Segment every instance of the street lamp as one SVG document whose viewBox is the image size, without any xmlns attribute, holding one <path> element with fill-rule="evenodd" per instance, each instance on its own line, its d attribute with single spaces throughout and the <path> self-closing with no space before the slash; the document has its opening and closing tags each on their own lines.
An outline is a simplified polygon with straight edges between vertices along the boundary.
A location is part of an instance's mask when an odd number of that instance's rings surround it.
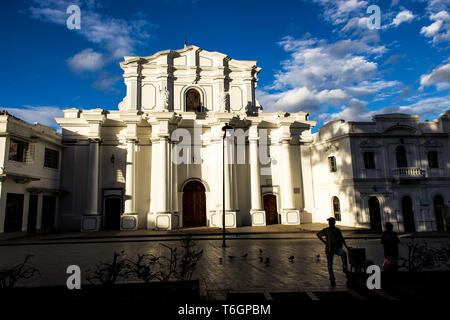
<svg viewBox="0 0 450 320">
<path fill-rule="evenodd" d="M 234 129 L 227 123 L 223 126 L 222 130 L 224 131 L 223 140 L 223 167 L 223 207 L 222 226 L 222 238 L 223 242 L 222 243 L 222 247 L 226 247 L 225 237 L 226 239 L 225 230 L 225 142 L 227 131 Z"/>
</svg>

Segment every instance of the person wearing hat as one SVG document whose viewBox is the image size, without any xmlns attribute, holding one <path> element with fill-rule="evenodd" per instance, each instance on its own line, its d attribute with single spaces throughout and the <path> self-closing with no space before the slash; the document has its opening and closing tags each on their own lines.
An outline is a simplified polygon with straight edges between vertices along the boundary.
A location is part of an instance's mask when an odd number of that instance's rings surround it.
<svg viewBox="0 0 450 320">
<path fill-rule="evenodd" d="M 327 259 L 328 269 L 331 286 L 336 286 L 335 278 L 333 270 L 333 261 L 334 255 L 340 256 L 342 261 L 343 270 L 344 274 L 348 272 L 347 259 L 347 255 L 343 248 L 344 245 L 349 251 L 349 249 L 342 234 L 340 229 L 335 226 L 336 222 L 335 217 L 331 217 L 327 219 L 328 221 L 329 227 L 325 228 L 317 233 L 317 237 L 325 244 L 325 248 Z"/>
</svg>

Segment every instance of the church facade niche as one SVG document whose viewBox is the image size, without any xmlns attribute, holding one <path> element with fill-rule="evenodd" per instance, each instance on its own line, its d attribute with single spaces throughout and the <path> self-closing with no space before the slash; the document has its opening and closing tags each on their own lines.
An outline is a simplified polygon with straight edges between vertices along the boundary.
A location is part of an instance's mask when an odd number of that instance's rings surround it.
<svg viewBox="0 0 450 320">
<path fill-rule="evenodd" d="M 202 106 L 200 94 L 196 89 L 190 89 L 186 92 L 185 103 L 185 111 L 188 112 L 202 112 Z"/>
</svg>

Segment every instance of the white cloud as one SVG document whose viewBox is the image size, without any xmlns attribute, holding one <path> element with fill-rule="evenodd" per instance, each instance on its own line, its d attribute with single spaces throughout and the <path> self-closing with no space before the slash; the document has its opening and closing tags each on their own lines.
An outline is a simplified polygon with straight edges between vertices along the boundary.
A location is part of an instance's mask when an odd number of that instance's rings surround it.
<svg viewBox="0 0 450 320">
<path fill-rule="evenodd" d="M 366 107 L 367 102 L 356 99 L 351 99 L 347 106 L 341 108 L 341 111 L 333 113 L 322 113 L 318 118 L 323 121 L 327 122 L 340 119 L 343 119 L 347 121 L 365 121 L 370 120 L 370 113 Z"/>
<path fill-rule="evenodd" d="M 37 122 L 44 125 L 55 128 L 59 128 L 54 118 L 57 117 L 64 117 L 62 110 L 56 106 L 33 106 L 27 105 L 23 108 L 1 108 L 7 111 L 11 114 L 29 123 L 33 123 Z"/>
<path fill-rule="evenodd" d="M 114 86 L 118 81 L 122 79 L 122 77 L 120 76 L 114 75 L 107 72 L 101 72 L 99 76 L 92 86 L 96 89 L 104 91 L 114 91 Z"/>
<path fill-rule="evenodd" d="M 420 82 L 421 86 L 425 87 L 426 86 L 430 86 L 435 84 L 450 83 L 450 58 L 448 63 L 438 67 L 430 72 L 432 73 L 422 75 L 420 79 Z M 441 85 L 441 89 L 448 87 L 446 86 L 442 87 Z"/>
<path fill-rule="evenodd" d="M 347 121 L 370 121 L 374 115 L 380 114 L 397 113 L 402 113 L 419 115 L 423 120 L 428 119 L 434 119 L 447 110 L 450 110 L 449 100 L 450 102 L 450 95 L 445 95 L 447 96 L 426 98 L 418 97 L 417 101 L 409 104 L 389 106 L 376 110 L 368 110 L 364 101 L 360 101 L 356 99 L 352 99 L 347 106 L 342 108 L 338 113 L 323 113 L 317 118 L 322 121 L 327 122 L 339 119 L 343 119 Z"/>
<path fill-rule="evenodd" d="M 340 24 L 345 22 L 354 15 L 359 13 L 368 6 L 368 1 L 352 0 L 314 0 L 314 2 L 318 3 L 323 6 L 324 10 L 324 17 L 334 25 Z"/>
<path fill-rule="evenodd" d="M 436 21 L 430 25 L 426 27 L 422 27 L 420 33 L 425 35 L 427 37 L 431 37 L 438 33 L 441 28 L 443 22 L 441 20 L 437 20 L 439 21 Z"/>
<path fill-rule="evenodd" d="M 407 105 L 392 106 L 384 108 L 380 110 L 372 112 L 375 114 L 390 113 L 402 113 L 415 114 L 419 115 L 423 119 L 432 118 L 438 115 L 447 110 L 450 110 L 450 105 L 449 103 L 450 99 L 450 95 L 439 97 L 421 98 L 417 101 L 411 104 Z"/>
<path fill-rule="evenodd" d="M 448 13 L 450 1 L 446 0 L 433 0 L 428 2 L 427 11 L 430 21 L 434 21 L 430 25 L 422 27 L 420 33 L 424 35 L 425 37 L 432 38 L 432 43 L 436 44 L 441 43 L 450 42 L 450 14 Z"/>
<path fill-rule="evenodd" d="M 66 27 L 66 20 L 69 16 L 66 12 L 67 7 L 73 4 L 77 4 L 81 10 L 81 29 L 71 31 L 78 33 L 90 42 L 98 45 L 106 51 L 111 59 L 116 59 L 121 58 L 125 55 L 133 55 L 138 47 L 146 44 L 152 36 L 151 32 L 155 29 L 155 25 L 150 22 L 143 14 L 139 14 L 129 20 L 119 19 L 103 14 L 97 13 L 95 10 L 100 6 L 99 2 L 90 0 L 33 0 L 33 4 L 30 8 L 31 17 L 45 22 L 54 23 Z"/>
<path fill-rule="evenodd" d="M 92 49 L 88 48 L 76 54 L 72 57 L 67 60 L 67 63 L 69 67 L 73 72 L 78 73 L 89 71 L 95 71 L 101 69 L 104 65 L 104 58 L 102 53 L 96 52 Z"/>
<path fill-rule="evenodd" d="M 316 91 L 318 90 L 310 90 L 306 87 L 301 87 L 274 94 L 270 94 L 264 91 L 258 90 L 257 94 L 259 100 L 263 106 L 265 111 L 284 111 L 295 112 L 300 110 L 310 112 L 317 111 L 321 103 L 326 103 L 330 105 L 338 105 L 348 101 L 348 95 L 343 90 L 339 89 Z"/>
<path fill-rule="evenodd" d="M 403 10 L 397 14 L 392 23 L 392 25 L 397 26 L 404 22 L 408 22 L 413 20 L 415 16 L 410 10 Z"/>
<path fill-rule="evenodd" d="M 431 20 L 436 20 L 449 21 L 450 19 L 450 15 L 444 10 L 442 10 L 435 14 L 432 14 L 430 17 Z"/>
<path fill-rule="evenodd" d="M 385 81 L 378 78 L 378 64 L 369 58 L 376 57 L 386 50 L 384 46 L 370 45 L 360 40 L 342 40 L 332 43 L 322 40 L 310 38 L 297 40 L 291 37 L 286 37 L 279 43 L 284 50 L 290 53 L 290 58 L 282 63 L 282 69 L 275 74 L 275 79 L 271 86 L 257 90 L 258 99 L 266 111 L 275 111 L 280 110 L 297 111 L 301 110 L 311 112 L 322 110 L 330 106 L 338 106 L 347 103 L 353 99 L 370 96 L 380 98 L 391 93 L 394 88 L 400 84 L 398 81 Z"/>
</svg>

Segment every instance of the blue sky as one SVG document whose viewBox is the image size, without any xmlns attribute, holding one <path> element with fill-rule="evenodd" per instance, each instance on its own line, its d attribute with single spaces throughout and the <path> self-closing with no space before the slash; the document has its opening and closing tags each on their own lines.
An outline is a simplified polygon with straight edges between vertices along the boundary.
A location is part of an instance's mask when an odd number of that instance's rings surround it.
<svg viewBox="0 0 450 320">
<path fill-rule="evenodd" d="M 161 50 L 182 48 L 186 32 L 188 42 L 206 50 L 222 52 L 235 59 L 256 60 L 262 69 L 259 75 L 257 97 L 265 111 L 306 111 L 321 124 L 334 119 L 369 120 L 376 113 L 400 112 L 418 114 L 424 119 L 432 120 L 450 108 L 450 0 L 412 1 L 317 0 L 311 1 L 269 1 L 155 0 L 151 1 L 41 0 L 1 1 L 0 28 L 2 71 L 0 79 L 0 107 L 30 122 L 37 122 L 56 127 L 53 117 L 60 116 L 65 108 L 93 108 L 116 109 L 126 92 L 119 63 L 124 55 L 136 55 L 147 56 Z M 77 4 L 81 10 L 81 30 L 71 30 L 66 27 L 67 6 Z M 370 4 L 380 7 L 380 29 L 369 28 L 367 22 L 374 12 L 366 13 Z"/>
</svg>

